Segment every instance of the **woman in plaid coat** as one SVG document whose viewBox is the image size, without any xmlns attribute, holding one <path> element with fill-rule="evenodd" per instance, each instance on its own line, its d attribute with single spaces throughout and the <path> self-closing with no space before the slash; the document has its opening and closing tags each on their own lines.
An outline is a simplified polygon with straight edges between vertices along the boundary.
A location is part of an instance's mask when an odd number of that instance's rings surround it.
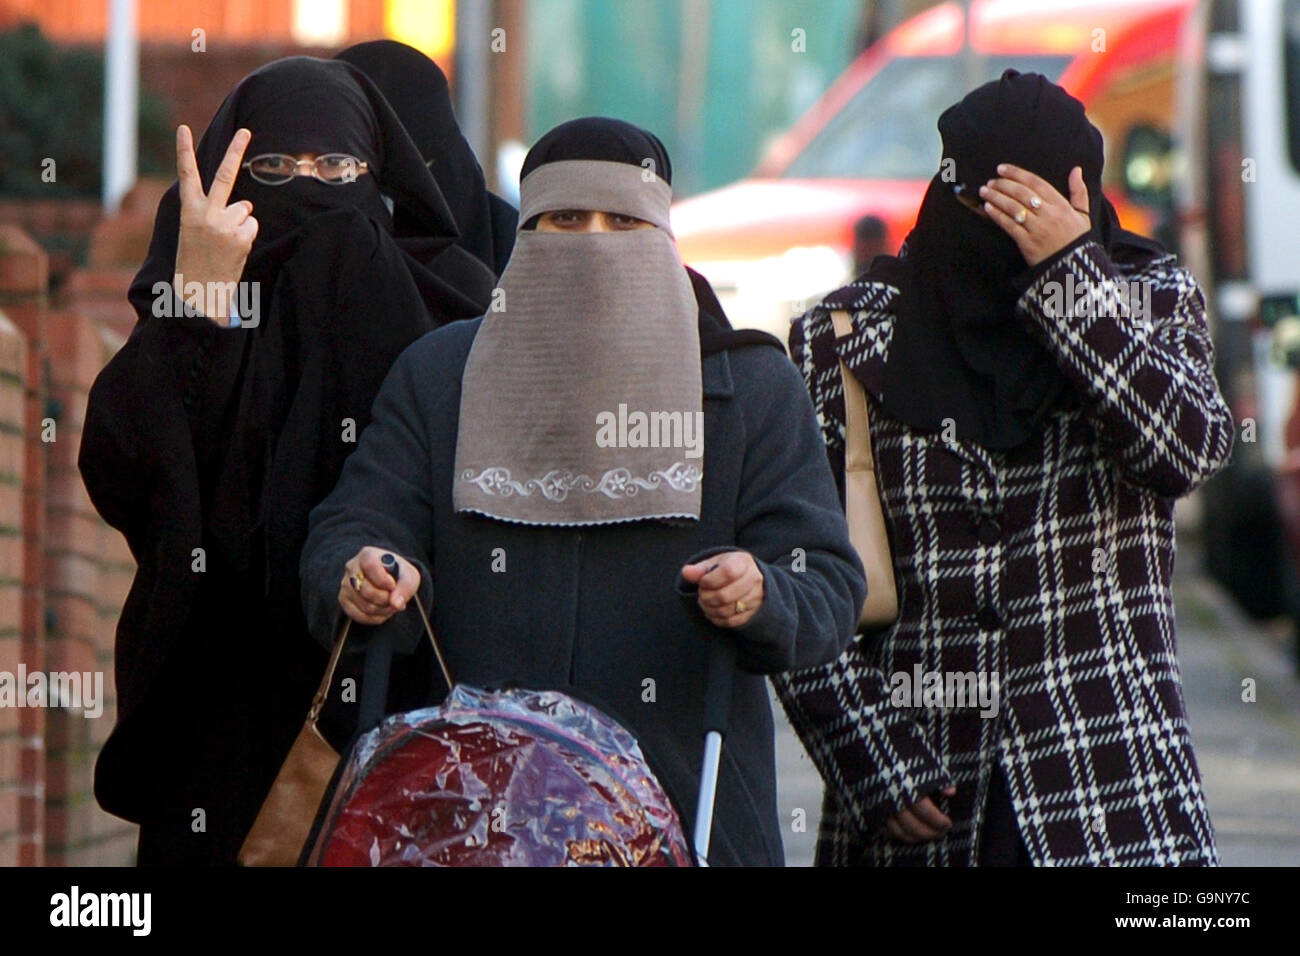
<svg viewBox="0 0 1300 956">
<path fill-rule="evenodd" d="M 899 258 L 878 260 L 864 277 L 833 294 L 795 323 L 789 345 L 817 407 L 834 473 L 843 485 L 844 417 L 841 360 L 868 393 L 873 448 L 900 599 L 900 619 L 885 631 L 863 635 L 835 663 L 777 679 L 778 695 L 827 785 L 818 853 L 819 865 L 1216 865 L 1217 853 L 1186 719 L 1173 634 L 1174 503 L 1224 467 L 1232 447 L 1233 422 L 1215 381 L 1202 293 L 1190 274 L 1156 246 L 1121 230 L 1100 189 L 1101 139 L 1076 100 L 1041 77 L 1009 71 L 941 116 L 945 157 Z M 835 309 L 849 313 L 853 332 L 837 341 L 830 317 Z"/>
</svg>

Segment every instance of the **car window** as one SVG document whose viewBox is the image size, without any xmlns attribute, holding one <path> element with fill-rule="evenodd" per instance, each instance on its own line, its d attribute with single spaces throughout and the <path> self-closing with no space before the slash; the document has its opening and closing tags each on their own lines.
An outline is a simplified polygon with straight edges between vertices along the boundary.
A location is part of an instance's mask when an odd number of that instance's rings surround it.
<svg viewBox="0 0 1300 956">
<path fill-rule="evenodd" d="M 888 62 L 813 139 L 782 174 L 785 178 L 928 179 L 937 167 L 942 151 L 936 124 L 940 114 L 958 98 L 955 92 L 963 88 L 965 63 L 961 57 L 901 57 Z M 993 80 L 1008 68 L 1041 73 L 1055 82 L 1070 61 L 1066 56 L 992 56 L 984 59 L 986 76 Z"/>
</svg>

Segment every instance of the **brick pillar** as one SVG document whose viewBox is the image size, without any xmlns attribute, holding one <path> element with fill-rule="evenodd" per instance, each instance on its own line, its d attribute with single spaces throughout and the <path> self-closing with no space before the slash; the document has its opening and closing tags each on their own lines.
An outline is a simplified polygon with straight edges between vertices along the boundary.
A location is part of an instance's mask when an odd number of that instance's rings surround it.
<svg viewBox="0 0 1300 956">
<path fill-rule="evenodd" d="M 0 312 L 0 669 L 17 678 L 18 664 L 22 660 L 23 588 L 24 557 L 22 492 L 26 466 L 26 452 L 23 435 L 25 418 L 26 342 L 21 332 Z M 21 862 L 22 815 L 20 790 L 23 779 L 23 752 L 19 708 L 0 706 L 0 866 L 14 866 Z"/>
<path fill-rule="evenodd" d="M 113 679 L 113 650 L 117 621 L 136 569 L 124 538 L 102 521 L 94 510 L 76 468 L 89 389 L 100 370 L 121 347 L 136 320 L 127 298 L 129 283 L 146 254 L 152 231 L 154 209 L 168 183 L 144 180 L 129 192 L 118 215 L 99 221 L 91 232 L 87 264 L 69 274 L 60 291 L 59 308 L 50 318 L 51 398 L 59 411 L 58 442 L 50 448 L 48 510 L 51 546 L 49 553 L 50 593 L 50 653 L 67 662 L 67 669 L 89 670 L 104 674 L 104 712 L 93 720 L 67 710 L 52 714 L 49 805 L 51 816 L 49 851 L 59 862 L 74 865 L 124 865 L 133 861 L 137 828 L 98 809 L 92 790 L 94 761 L 115 722 L 116 700 Z"/>
<path fill-rule="evenodd" d="M 0 473 L 7 472 L 21 492 L 17 510 L 11 500 L 0 512 L 0 524 L 20 536 L 17 636 L 10 633 L 6 622 L 0 644 L 0 669 L 16 674 L 22 664 L 28 672 L 45 671 L 44 583 L 46 448 L 41 439 L 41 422 L 47 411 L 47 356 L 45 350 L 45 327 L 48 297 L 48 259 L 42 249 L 18 227 L 0 224 L 0 307 L 7 317 L 6 325 L 25 341 L 21 349 L 9 345 L 9 371 L 19 377 L 22 400 L 17 426 L 0 429 Z M 23 707 L 12 711 L 0 710 L 0 750 L 16 755 L 18 776 L 11 781 L 0 776 L 0 858 L 30 866 L 43 864 L 46 710 Z M 10 580 L 0 584 L 0 604 L 6 603 L 4 592 L 15 593 Z M 17 814 L 11 822 L 6 815 L 6 800 Z"/>
<path fill-rule="evenodd" d="M 48 324 L 51 365 L 50 396 L 56 419 L 57 439 L 48 443 L 46 583 L 47 589 L 47 665 L 50 670 L 96 675 L 107 699 L 100 716 L 87 718 L 80 709 L 50 709 L 47 754 L 47 863 L 73 865 L 127 864 L 133 845 L 133 826 L 102 812 L 94 801 L 92 789 L 94 760 L 114 721 L 112 652 L 115 624 L 122 602 L 105 604 L 102 579 L 105 557 L 99 550 L 101 539 L 121 537 L 105 528 L 90 502 L 76 466 L 89 388 L 121 338 L 114 335 L 111 348 L 99 324 L 76 310 L 51 311 Z M 115 581 L 113 599 L 121 583 Z"/>
<path fill-rule="evenodd" d="M 94 802 L 92 784 L 95 759 L 114 722 L 113 645 L 116 621 L 135 569 L 123 539 L 95 514 L 76 467 L 89 387 L 99 371 L 120 346 L 124 338 L 78 308 L 50 308 L 48 260 L 41 248 L 15 225 L 0 225 L 0 306 L 8 318 L 0 327 L 0 670 L 31 673 L 76 672 L 99 682 L 103 712 L 96 718 L 51 699 L 47 708 L 0 709 L 0 861 L 32 865 L 124 865 L 132 861 L 136 827 L 102 812 Z M 112 298 L 113 270 L 107 269 L 91 282 L 105 304 Z M 116 273 L 116 296 L 124 300 L 129 273 Z"/>
</svg>

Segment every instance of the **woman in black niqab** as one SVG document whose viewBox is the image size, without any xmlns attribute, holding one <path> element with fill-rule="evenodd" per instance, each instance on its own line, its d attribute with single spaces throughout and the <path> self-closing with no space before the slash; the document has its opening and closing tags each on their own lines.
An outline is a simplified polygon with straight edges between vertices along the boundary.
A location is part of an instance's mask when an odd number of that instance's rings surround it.
<svg viewBox="0 0 1300 956">
<path fill-rule="evenodd" d="M 375 83 L 398 115 L 437 181 L 449 205 L 460 234 L 457 246 L 499 275 L 503 270 L 513 247 L 518 215 L 513 206 L 487 189 L 482 169 L 456 121 L 447 80 L 441 68 L 424 53 L 398 41 L 386 39 L 357 44 L 340 52 L 335 57 L 359 68 Z M 407 212 L 399 203 L 393 213 L 400 229 Z"/>
<path fill-rule="evenodd" d="M 1121 229 L 1114 210 L 1102 191 L 1103 139 L 1079 101 L 1041 75 L 1007 70 L 1000 79 L 979 87 L 943 113 L 937 124 L 943 141 L 943 164 L 928 188 L 902 257 L 877 257 L 865 279 L 883 279 L 900 290 L 901 298 L 884 374 L 882 404 L 895 418 L 913 427 L 938 430 L 951 420 L 957 437 L 996 451 L 1015 448 L 1034 434 L 1047 414 L 1076 400 L 1056 362 L 1020 322 L 1015 313 L 1017 301 L 1039 272 L 1028 265 L 1016 243 L 997 223 L 961 202 L 959 191 L 978 207 L 980 186 L 997 177 L 999 164 L 1009 164 L 1035 173 L 1068 197 L 1071 168 L 1080 166 L 1089 197 L 1089 230 L 1074 242 L 1097 241 L 1110 255 L 1152 257 L 1163 252 L 1156 243 Z M 840 293 L 852 297 L 851 285 Z"/>
<path fill-rule="evenodd" d="M 258 182 L 241 168 L 229 199 L 251 201 L 259 229 L 243 270 L 242 327 L 226 327 L 202 315 L 186 314 L 171 290 L 180 222 L 179 186 L 173 185 L 160 204 L 149 255 L 129 290 L 140 321 L 91 389 L 79 463 L 91 500 L 108 522 L 124 533 L 139 567 L 119 623 L 115 659 L 119 720 L 96 765 L 95 794 L 105 810 L 141 824 L 140 862 L 231 863 L 300 725 L 324 663 L 302 620 L 297 569 L 308 513 L 332 488 L 391 362 L 414 339 L 449 321 L 481 314 L 490 296 L 491 278 L 461 283 L 438 263 L 458 238 L 455 222 L 428 168 L 384 98 L 364 75 L 345 63 L 296 57 L 274 62 L 250 75 L 225 99 L 194 152 L 206 191 L 237 128 L 252 130 L 246 161 L 265 153 L 304 154 L 349 153 L 367 165 L 353 181 L 333 185 L 302 175 L 279 187 Z M 397 236 L 383 194 L 407 210 L 407 228 Z M 203 809 L 203 828 L 194 828 L 196 809 Z"/>
</svg>

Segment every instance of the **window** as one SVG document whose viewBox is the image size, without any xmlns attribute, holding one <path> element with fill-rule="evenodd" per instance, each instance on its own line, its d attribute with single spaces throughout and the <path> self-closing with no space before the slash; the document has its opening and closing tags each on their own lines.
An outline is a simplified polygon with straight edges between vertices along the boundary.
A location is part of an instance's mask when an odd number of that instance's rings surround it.
<svg viewBox="0 0 1300 956">
<path fill-rule="evenodd" d="M 906 180 L 929 179 L 937 168 L 942 151 L 936 124 L 940 113 L 959 98 L 964 87 L 964 62 L 961 56 L 947 57 L 902 57 L 888 62 L 822 129 L 782 174 L 787 178 L 896 179 Z M 1055 82 L 1070 60 L 1066 56 L 995 56 L 983 58 L 989 80 L 998 78 L 1006 68 L 1040 73 Z"/>
</svg>

